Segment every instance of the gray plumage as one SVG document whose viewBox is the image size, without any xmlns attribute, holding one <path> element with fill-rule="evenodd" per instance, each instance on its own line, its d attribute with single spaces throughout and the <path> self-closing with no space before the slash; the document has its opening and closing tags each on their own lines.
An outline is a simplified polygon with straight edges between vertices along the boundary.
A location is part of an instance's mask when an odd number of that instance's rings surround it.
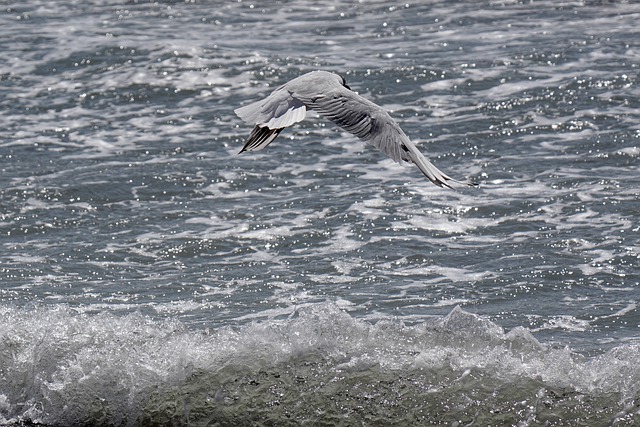
<svg viewBox="0 0 640 427">
<path fill-rule="evenodd" d="M 342 128 L 374 146 L 397 162 L 405 161 L 414 163 L 428 179 L 438 186 L 451 188 L 450 184 L 473 185 L 455 180 L 442 172 L 426 159 L 387 112 L 379 106 L 350 90 L 341 76 L 327 71 L 314 71 L 298 77 L 275 89 L 267 98 L 239 108 L 234 111 L 242 120 L 255 126 L 244 146 L 240 152 L 261 150 L 274 140 L 283 129 L 305 119 L 307 109 L 313 110 Z"/>
</svg>

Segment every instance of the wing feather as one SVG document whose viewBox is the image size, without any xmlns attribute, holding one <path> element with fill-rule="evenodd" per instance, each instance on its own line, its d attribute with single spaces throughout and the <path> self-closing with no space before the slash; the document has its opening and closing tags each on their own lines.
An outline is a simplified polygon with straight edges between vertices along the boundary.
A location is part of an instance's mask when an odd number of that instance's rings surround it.
<svg viewBox="0 0 640 427">
<path fill-rule="evenodd" d="M 306 107 L 302 101 L 291 96 L 289 92 L 282 87 L 280 87 L 263 100 L 255 102 L 239 108 L 233 111 L 243 120 L 248 123 L 256 125 L 267 126 L 272 129 L 288 127 L 304 119 L 306 114 Z"/>
<path fill-rule="evenodd" d="M 283 128 L 290 126 L 304 119 L 306 115 L 306 106 L 299 100 L 291 96 L 289 92 L 280 87 L 267 97 L 266 99 L 252 103 L 234 110 L 237 115 L 245 122 L 256 125 L 244 145 L 240 152 L 261 150 L 271 143 L 279 134 Z"/>
<path fill-rule="evenodd" d="M 308 108 L 314 110 L 343 129 L 370 143 L 397 162 L 409 161 L 401 147 L 402 143 L 411 142 L 398 125 L 385 110 L 368 100 L 345 88 L 335 90 L 325 96 L 321 96 L 311 100 L 304 100 Z"/>
<path fill-rule="evenodd" d="M 246 151 L 256 151 L 260 150 L 264 148 L 276 138 L 282 130 L 282 128 L 271 129 L 266 126 L 262 126 L 256 125 L 253 130 L 249 136 L 244 146 L 239 153 Z"/>
</svg>

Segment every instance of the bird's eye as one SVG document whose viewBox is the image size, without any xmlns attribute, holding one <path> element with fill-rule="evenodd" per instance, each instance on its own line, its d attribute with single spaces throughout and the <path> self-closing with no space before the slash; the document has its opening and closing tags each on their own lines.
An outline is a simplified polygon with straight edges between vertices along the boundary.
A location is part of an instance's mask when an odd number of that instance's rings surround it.
<svg viewBox="0 0 640 427">
<path fill-rule="evenodd" d="M 342 80 L 342 85 L 346 88 L 350 90 L 352 89 L 346 84 L 346 81 L 344 77 L 340 76 Z"/>
</svg>

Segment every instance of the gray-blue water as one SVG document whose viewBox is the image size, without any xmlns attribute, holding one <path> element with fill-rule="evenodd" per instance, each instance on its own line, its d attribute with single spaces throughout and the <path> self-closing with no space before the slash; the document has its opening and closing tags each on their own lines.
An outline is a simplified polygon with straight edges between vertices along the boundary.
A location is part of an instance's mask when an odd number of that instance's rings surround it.
<svg viewBox="0 0 640 427">
<path fill-rule="evenodd" d="M 612 1 L 374 2 L 48 1 L 3 1 L 0 12 L 0 424 L 121 426 L 148 425 L 409 425 L 628 426 L 640 424 L 640 170 L 640 4 Z M 286 131 L 264 151 L 236 155 L 252 129 L 233 114 L 233 109 L 264 97 L 282 83 L 316 68 L 342 73 L 353 90 L 387 109 L 433 163 L 452 177 L 475 180 L 481 187 L 453 191 L 432 186 L 412 164 L 400 165 L 316 115 Z"/>
</svg>

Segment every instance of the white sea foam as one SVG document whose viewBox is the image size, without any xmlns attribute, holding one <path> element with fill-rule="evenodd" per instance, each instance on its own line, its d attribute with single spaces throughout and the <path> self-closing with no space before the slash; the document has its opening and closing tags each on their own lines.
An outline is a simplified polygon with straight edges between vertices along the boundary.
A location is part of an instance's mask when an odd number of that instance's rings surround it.
<svg viewBox="0 0 640 427">
<path fill-rule="evenodd" d="M 496 385 L 498 390 L 518 382 L 523 393 L 499 395 L 489 408 L 475 408 L 482 413 L 495 405 L 513 405 L 518 398 L 532 402 L 550 393 L 556 397 L 550 408 L 566 410 L 577 403 L 550 392 L 558 389 L 569 390 L 591 403 L 579 406 L 583 416 L 612 418 L 629 410 L 624 403 L 639 392 L 640 377 L 635 359 L 638 349 L 632 345 L 620 346 L 605 354 L 589 359 L 579 357 L 566 349 L 554 349 L 541 345 L 525 328 L 516 328 L 507 333 L 490 320 L 454 308 L 448 315 L 407 326 L 398 321 L 386 320 L 372 324 L 354 319 L 335 303 L 299 305 L 296 311 L 272 310 L 269 321 L 257 322 L 238 329 L 224 328 L 202 332 L 189 331 L 176 321 L 156 322 L 138 314 L 119 317 L 107 314 L 74 314 L 72 310 L 37 308 L 28 312 L 4 307 L 0 313 L 5 351 L 0 363 L 7 374 L 0 403 L 0 415 L 6 424 L 22 420 L 50 424 L 95 422 L 97 416 L 112 423 L 127 418 L 140 424 L 157 405 L 180 404 L 181 412 L 212 416 L 222 404 L 230 410 L 232 402 L 247 410 L 251 399 L 289 399 L 274 388 L 265 394 L 248 386 L 256 376 L 270 387 L 298 379 L 298 405 L 313 405 L 316 400 L 303 397 L 316 394 L 320 399 L 328 391 L 322 382 L 347 385 L 356 380 L 360 387 L 377 387 L 380 395 L 392 398 L 394 387 L 404 385 L 403 377 L 412 376 L 412 386 L 422 390 L 438 386 L 438 394 L 427 393 L 415 409 L 402 395 L 393 397 L 408 411 L 438 403 L 438 395 L 445 394 L 453 401 L 472 391 L 478 375 Z M 101 390 L 100 412 L 90 405 L 97 389 Z M 458 416 L 464 416 L 466 405 L 456 408 Z M 21 393 L 30 389 L 28 402 L 23 401 Z M 175 397 L 188 392 L 191 399 L 180 400 Z M 174 415 L 161 412 L 154 415 L 162 418 Z M 540 407 L 539 416 L 548 416 L 546 411 Z M 607 395 L 606 404 L 596 404 Z M 318 384 L 310 379 L 320 375 Z M 207 403 L 214 394 L 216 403 Z M 480 391 L 479 398 L 490 398 Z"/>
</svg>

